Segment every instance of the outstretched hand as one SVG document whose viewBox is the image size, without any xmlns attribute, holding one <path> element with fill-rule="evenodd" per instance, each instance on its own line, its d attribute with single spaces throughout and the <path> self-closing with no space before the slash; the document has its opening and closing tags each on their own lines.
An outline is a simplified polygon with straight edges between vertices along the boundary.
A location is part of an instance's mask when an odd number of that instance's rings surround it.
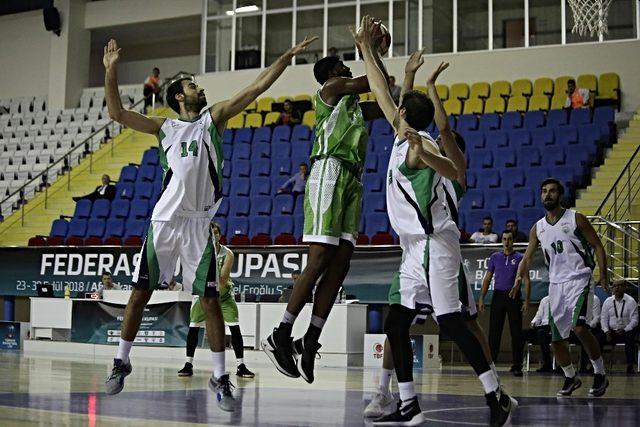
<svg viewBox="0 0 640 427">
<path fill-rule="evenodd" d="M 295 56 L 306 51 L 307 47 L 319 38 L 318 36 L 308 36 L 304 38 L 304 40 L 290 49 L 290 53 Z"/>
<path fill-rule="evenodd" d="M 445 62 L 441 62 L 428 79 L 426 84 L 435 84 L 436 81 L 439 75 L 445 70 L 449 67 L 449 63 Z"/>
<path fill-rule="evenodd" d="M 353 37 L 355 42 L 358 47 L 364 47 L 370 45 L 376 47 L 377 40 L 374 35 L 378 30 L 379 24 L 380 26 L 380 21 L 376 21 L 369 16 L 370 15 L 366 15 L 362 18 L 360 27 L 356 34 L 356 32 L 352 26 L 348 27 Z"/>
<path fill-rule="evenodd" d="M 408 127 L 405 131 L 404 136 L 407 140 L 412 148 L 417 148 L 421 150 L 423 150 L 422 140 L 422 136 L 415 129 Z"/>
<path fill-rule="evenodd" d="M 113 67 L 119 62 L 121 48 L 118 48 L 117 43 L 114 39 L 110 39 L 108 43 L 104 48 L 103 63 L 106 69 Z"/>
<path fill-rule="evenodd" d="M 405 66 L 405 73 L 414 73 L 424 64 L 424 60 L 423 55 L 426 48 L 422 48 L 411 55 Z"/>
</svg>

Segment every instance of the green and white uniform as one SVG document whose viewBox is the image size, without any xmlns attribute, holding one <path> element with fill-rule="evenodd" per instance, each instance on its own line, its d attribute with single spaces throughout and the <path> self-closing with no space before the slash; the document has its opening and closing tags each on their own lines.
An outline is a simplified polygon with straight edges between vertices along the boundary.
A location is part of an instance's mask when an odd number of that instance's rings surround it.
<svg viewBox="0 0 640 427">
<path fill-rule="evenodd" d="M 225 324 L 229 326 L 237 325 L 239 321 L 238 310 L 235 300 L 234 286 L 233 282 L 229 279 L 226 285 L 220 284 L 220 302 Z M 205 314 L 200 303 L 199 297 L 197 295 L 193 297 L 190 314 L 190 327 L 205 327 Z M 217 271 L 221 273 L 226 257 L 230 251 L 226 246 L 220 244 L 220 249 L 216 256 Z"/>
<path fill-rule="evenodd" d="M 552 340 L 559 341 L 568 338 L 572 329 L 577 325 L 589 324 L 592 316 L 593 292 L 593 286 L 591 282 L 592 272 L 595 267 L 593 250 L 577 226 L 576 219 L 576 211 L 567 208 L 554 224 L 549 223 L 545 216 L 536 223 L 536 233 L 542 249 L 549 272 L 549 323 L 552 334 Z"/>
<path fill-rule="evenodd" d="M 357 95 L 343 96 L 335 107 L 325 103 L 318 92 L 316 96 L 316 136 L 310 158 L 312 165 L 307 182 L 304 198 L 304 232 L 303 241 L 338 245 L 341 238 L 355 244 L 360 221 L 363 190 L 361 180 L 361 174 L 365 158 L 368 136 Z"/>
<path fill-rule="evenodd" d="M 400 239 L 400 245 L 403 251 L 400 269 L 393 281 L 390 293 L 390 303 L 402 305 L 411 309 L 419 310 L 419 316 L 426 316 L 433 313 L 437 316 L 461 311 L 460 293 L 458 285 L 461 263 L 461 253 L 459 243 L 460 233 L 453 218 L 449 201 L 452 197 L 448 192 L 443 177 L 431 168 L 411 170 L 405 164 L 409 143 L 404 139 L 396 138 L 391 154 L 387 175 L 387 209 L 390 222 Z M 419 132 L 425 137 L 437 148 L 435 141 L 425 132 Z"/>
<path fill-rule="evenodd" d="M 173 277 L 178 259 L 182 268 L 183 284 L 187 289 L 191 287 L 195 295 L 217 296 L 215 263 L 211 262 L 214 257 L 214 247 L 209 220 L 215 215 L 221 200 L 223 156 L 221 139 L 208 109 L 192 121 L 177 119 L 165 119 L 158 136 L 159 141 L 160 163 L 163 169 L 163 187 L 160 198 L 154 208 L 146 238 L 141 251 L 140 260 L 134 271 L 133 287 L 154 290 L 161 283 L 169 283 Z"/>
</svg>

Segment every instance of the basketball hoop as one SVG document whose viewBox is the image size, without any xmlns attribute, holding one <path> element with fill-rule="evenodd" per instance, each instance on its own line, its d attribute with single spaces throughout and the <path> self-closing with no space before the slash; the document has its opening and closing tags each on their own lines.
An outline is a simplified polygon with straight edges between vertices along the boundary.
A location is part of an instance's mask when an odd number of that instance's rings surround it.
<svg viewBox="0 0 640 427">
<path fill-rule="evenodd" d="M 581 37 L 588 33 L 593 37 L 597 35 L 599 37 L 608 32 L 607 20 L 609 8 L 613 0 L 567 0 L 572 10 L 574 22 L 572 33 L 578 33 Z"/>
</svg>

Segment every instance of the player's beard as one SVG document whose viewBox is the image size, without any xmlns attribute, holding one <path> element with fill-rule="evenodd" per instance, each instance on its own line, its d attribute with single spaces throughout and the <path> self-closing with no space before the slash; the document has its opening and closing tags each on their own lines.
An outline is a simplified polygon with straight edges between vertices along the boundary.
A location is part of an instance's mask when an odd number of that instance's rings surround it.
<svg viewBox="0 0 640 427">
<path fill-rule="evenodd" d="M 185 110 L 195 112 L 199 113 L 207 105 L 207 101 L 205 96 L 195 95 L 197 96 L 190 97 L 185 100 Z"/>
<path fill-rule="evenodd" d="M 543 202 L 543 206 L 545 210 L 550 212 L 551 211 L 558 207 L 559 204 L 559 200 L 546 200 Z"/>
</svg>

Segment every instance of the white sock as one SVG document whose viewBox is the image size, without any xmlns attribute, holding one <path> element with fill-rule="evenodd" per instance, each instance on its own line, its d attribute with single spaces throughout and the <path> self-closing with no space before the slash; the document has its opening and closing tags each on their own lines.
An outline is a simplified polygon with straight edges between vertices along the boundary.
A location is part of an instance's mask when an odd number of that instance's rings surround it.
<svg viewBox="0 0 640 427">
<path fill-rule="evenodd" d="M 121 359 L 124 363 L 128 363 L 129 361 L 129 356 L 133 343 L 133 341 L 127 341 L 120 338 L 119 340 L 119 344 L 117 352 L 116 359 Z"/>
<path fill-rule="evenodd" d="M 217 379 L 225 374 L 225 351 L 217 352 L 212 351 L 213 373 L 214 377 Z"/>
<path fill-rule="evenodd" d="M 243 364 L 244 362 L 243 363 L 243 358 L 238 358 L 237 361 L 237 365 L 239 366 Z"/>
<path fill-rule="evenodd" d="M 326 319 L 323 319 L 315 315 L 312 315 L 310 323 L 319 329 L 322 330 L 324 325 L 326 321 Z"/>
<path fill-rule="evenodd" d="M 565 367 L 562 367 L 562 369 L 564 373 L 567 378 L 574 378 L 576 375 L 575 369 L 573 365 L 571 364 Z M 595 369 L 595 364 L 594 366 L 594 371 Z"/>
<path fill-rule="evenodd" d="M 187 363 L 191 363 L 192 365 L 193 361 L 193 357 L 187 357 L 186 360 Z"/>
<path fill-rule="evenodd" d="M 405 401 L 413 398 L 417 396 L 414 390 L 414 383 L 415 382 L 412 381 L 408 382 L 398 383 L 399 392 L 401 401 Z"/>
<path fill-rule="evenodd" d="M 394 372 L 394 370 L 392 369 L 388 369 L 382 368 L 379 385 L 380 390 L 390 393 L 390 384 L 392 376 Z"/>
<path fill-rule="evenodd" d="M 594 368 L 594 374 L 600 374 L 605 375 L 604 361 L 603 360 L 602 356 L 595 360 L 591 360 L 591 362 Z"/>
<path fill-rule="evenodd" d="M 494 373 L 491 369 L 478 376 L 483 386 L 486 395 L 487 394 L 496 391 L 499 387 L 498 377 Z"/>
<path fill-rule="evenodd" d="M 285 310 L 285 312 L 283 316 L 282 323 L 286 323 L 291 324 L 293 325 L 297 317 L 297 315 L 292 314 Z"/>
</svg>

